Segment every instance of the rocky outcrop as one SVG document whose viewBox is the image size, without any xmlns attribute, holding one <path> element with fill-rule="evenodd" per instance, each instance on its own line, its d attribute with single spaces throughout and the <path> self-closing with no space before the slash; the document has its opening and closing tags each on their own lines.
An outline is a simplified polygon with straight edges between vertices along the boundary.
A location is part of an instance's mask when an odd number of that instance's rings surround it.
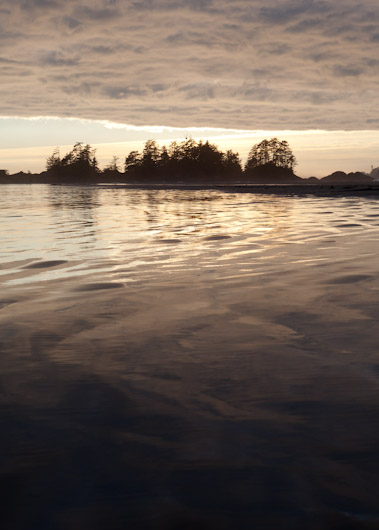
<svg viewBox="0 0 379 530">
<path fill-rule="evenodd" d="M 319 180 L 321 184 L 373 184 L 373 179 L 367 174 L 359 172 L 352 172 L 348 174 L 342 171 L 337 171 Z"/>
</svg>

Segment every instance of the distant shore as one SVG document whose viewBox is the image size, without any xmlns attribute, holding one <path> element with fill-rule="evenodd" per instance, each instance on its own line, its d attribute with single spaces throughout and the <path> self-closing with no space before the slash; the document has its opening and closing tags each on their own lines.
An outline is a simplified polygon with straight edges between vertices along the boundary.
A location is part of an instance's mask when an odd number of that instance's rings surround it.
<svg viewBox="0 0 379 530">
<path fill-rule="evenodd" d="M 127 189 L 156 190 L 176 190 L 180 191 L 191 190 L 202 190 L 219 191 L 233 193 L 250 193 L 288 195 L 288 194 L 301 195 L 307 195 L 309 194 L 323 196 L 346 195 L 379 195 L 379 183 L 371 185 L 350 184 L 340 185 L 296 184 L 288 184 L 284 185 L 276 184 L 237 184 L 233 185 L 227 184 L 214 185 L 198 184 L 193 185 L 181 184 L 104 184 L 100 183 L 96 186 L 102 188 Z"/>
<path fill-rule="evenodd" d="M 104 189 L 123 189 L 146 190 L 168 190 L 185 191 L 189 190 L 218 191 L 230 193 L 251 193 L 273 195 L 307 195 L 330 196 L 342 195 L 379 196 L 379 182 L 372 184 L 312 184 L 308 183 L 290 184 L 234 184 L 226 183 L 214 184 L 198 183 L 194 184 L 174 183 L 162 183 L 158 184 L 146 183 L 119 183 L 85 182 L 67 183 L 42 181 L 20 182 L 12 182 L 10 177 L 9 180 L 0 182 L 2 184 L 14 185 L 25 184 L 47 184 L 55 186 L 63 186 L 90 187 Z"/>
<path fill-rule="evenodd" d="M 286 194 L 290 193 L 326 195 L 348 193 L 377 195 L 379 187 L 379 168 L 373 168 L 370 174 L 359 171 L 352 172 L 336 171 L 322 178 L 313 177 L 303 178 L 295 174 L 296 159 L 287 142 L 274 138 L 260 142 L 251 148 L 247 161 L 243 166 L 240 155 L 230 150 L 223 152 L 208 141 L 196 141 L 190 137 L 181 142 L 172 142 L 168 148 L 159 146 L 154 140 L 147 140 L 142 152 L 132 151 L 126 156 L 123 169 L 116 155 L 104 170 L 99 167 L 95 149 L 88 144 L 77 142 L 70 151 L 62 157 L 57 147 L 46 161 L 46 169 L 39 174 L 21 171 L 12 175 L 5 169 L 0 169 L 0 184 L 11 184 L 90 185 L 103 185 L 143 189 L 219 189 L 224 191 Z"/>
</svg>

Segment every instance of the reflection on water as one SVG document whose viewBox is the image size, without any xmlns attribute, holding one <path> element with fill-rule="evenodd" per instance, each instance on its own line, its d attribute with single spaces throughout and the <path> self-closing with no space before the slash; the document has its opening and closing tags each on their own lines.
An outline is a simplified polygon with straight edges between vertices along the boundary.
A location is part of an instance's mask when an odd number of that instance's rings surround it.
<svg viewBox="0 0 379 530">
<path fill-rule="evenodd" d="M 0 268 L 1 433 L 2 529 L 99 529 L 372 528 L 378 528 L 379 357 L 377 348 L 379 203 L 376 199 L 269 196 L 201 191 L 157 191 L 36 186 L 3 186 L 0 198 L 1 235 Z"/>
<path fill-rule="evenodd" d="M 293 207 L 293 199 L 284 197 L 271 198 L 246 195 L 237 196 L 203 191 L 198 192 L 118 190 L 98 190 L 94 188 L 86 188 L 75 191 L 68 187 L 50 187 L 45 193 L 43 209 L 39 207 L 40 196 L 19 198 L 21 212 L 16 223 L 14 218 L 6 215 L 6 209 L 13 212 L 14 201 L 4 197 L 4 235 L 7 247 L 2 249 L 5 262 L 9 259 L 12 265 L 15 257 L 28 261 L 54 258 L 67 260 L 67 267 L 58 276 L 78 274 L 112 275 L 112 279 L 130 282 L 143 280 L 152 275 L 204 267 L 223 268 L 225 259 L 232 261 L 245 253 L 252 271 L 257 272 L 256 265 L 268 248 L 273 249 L 283 237 L 290 237 L 294 227 L 290 225 Z M 4 271 L 10 284 L 28 284 L 44 280 L 52 276 L 51 270 L 38 278 L 11 268 Z M 24 237 L 23 232 L 26 222 L 28 226 L 28 238 Z M 151 268 L 152 263 L 160 266 Z"/>
</svg>

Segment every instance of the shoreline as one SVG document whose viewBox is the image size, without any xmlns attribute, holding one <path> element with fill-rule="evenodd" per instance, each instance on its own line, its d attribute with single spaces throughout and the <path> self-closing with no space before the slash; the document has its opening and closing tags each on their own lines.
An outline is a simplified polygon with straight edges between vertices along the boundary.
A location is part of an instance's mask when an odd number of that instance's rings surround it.
<svg viewBox="0 0 379 530">
<path fill-rule="evenodd" d="M 111 183 L 99 182 L 77 182 L 73 183 L 63 182 L 32 181 L 26 182 L 12 182 L 7 179 L 7 181 L 0 182 L 3 185 L 45 185 L 56 186 L 89 187 L 99 189 L 123 189 L 157 191 L 171 190 L 180 191 L 220 191 L 228 193 L 247 193 L 277 195 L 293 195 L 342 196 L 356 195 L 365 196 L 375 196 L 379 195 L 379 182 L 374 184 L 248 184 L 232 184 L 228 183 L 222 184 L 201 184 L 163 183 L 159 184 L 147 183 L 135 183 L 115 182 Z"/>
<path fill-rule="evenodd" d="M 246 184 L 234 185 L 226 184 L 214 185 L 198 184 L 192 185 L 170 184 L 107 184 L 99 183 L 96 187 L 104 189 L 131 189 L 152 190 L 199 191 L 221 191 L 229 193 L 251 193 L 280 195 L 283 194 L 308 195 L 310 194 L 323 196 L 346 195 L 379 195 L 379 183 L 376 185 L 361 185 L 357 184 L 335 185 L 291 184 Z"/>
</svg>

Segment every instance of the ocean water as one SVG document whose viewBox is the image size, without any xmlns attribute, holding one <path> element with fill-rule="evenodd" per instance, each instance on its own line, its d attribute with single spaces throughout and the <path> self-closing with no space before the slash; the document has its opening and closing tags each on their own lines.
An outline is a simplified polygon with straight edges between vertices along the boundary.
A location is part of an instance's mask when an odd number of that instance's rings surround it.
<svg viewBox="0 0 379 530">
<path fill-rule="evenodd" d="M 277 196 L 215 191 L 162 191 L 33 185 L 5 186 L 0 187 L 0 464 L 1 496 L 0 527 L 5 530 L 229 529 L 277 528 L 284 529 L 379 528 L 379 251 L 379 199 L 360 197 Z"/>
</svg>

